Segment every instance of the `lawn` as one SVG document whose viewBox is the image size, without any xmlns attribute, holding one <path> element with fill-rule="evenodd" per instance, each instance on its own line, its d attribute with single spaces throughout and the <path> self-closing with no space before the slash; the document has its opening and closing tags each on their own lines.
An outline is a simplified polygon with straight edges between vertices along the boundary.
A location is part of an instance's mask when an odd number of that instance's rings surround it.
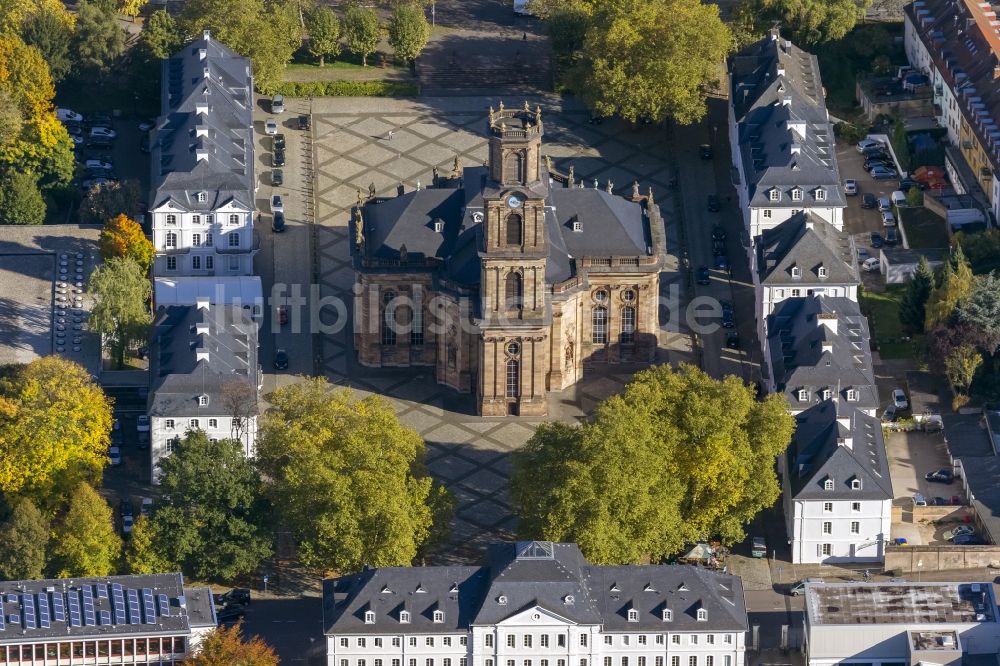
<svg viewBox="0 0 1000 666">
<path fill-rule="evenodd" d="M 915 336 L 911 338 L 905 336 L 899 318 L 900 303 L 906 291 L 906 285 L 889 285 L 884 292 L 875 292 L 864 290 L 860 295 L 860 305 L 863 313 L 869 321 L 873 345 L 884 359 L 916 359 L 920 358 L 924 344 L 923 336 Z"/>
<path fill-rule="evenodd" d="M 913 249 L 936 249 L 949 247 L 950 241 L 945 224 L 945 220 L 929 210 L 921 207 L 904 208 L 899 211 L 901 222 L 904 228 L 909 247 Z"/>
</svg>

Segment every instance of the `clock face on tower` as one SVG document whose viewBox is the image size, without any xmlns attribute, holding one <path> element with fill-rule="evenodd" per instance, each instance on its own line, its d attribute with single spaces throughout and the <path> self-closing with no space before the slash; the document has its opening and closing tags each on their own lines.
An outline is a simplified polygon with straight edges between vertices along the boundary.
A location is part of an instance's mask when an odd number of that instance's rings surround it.
<svg viewBox="0 0 1000 666">
<path fill-rule="evenodd" d="M 510 195 L 507 199 L 507 207 L 514 209 L 519 208 L 522 204 L 521 198 L 516 195 Z"/>
</svg>

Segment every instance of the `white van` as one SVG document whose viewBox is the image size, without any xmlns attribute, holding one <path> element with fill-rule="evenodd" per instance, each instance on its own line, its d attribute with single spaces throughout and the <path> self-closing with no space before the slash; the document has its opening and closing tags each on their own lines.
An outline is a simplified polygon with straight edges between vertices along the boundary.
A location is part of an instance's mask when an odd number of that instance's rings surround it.
<svg viewBox="0 0 1000 666">
<path fill-rule="evenodd" d="M 897 190 L 892 192 L 890 196 L 892 204 L 897 207 L 907 207 L 907 198 L 905 193 L 900 190 Z"/>
</svg>

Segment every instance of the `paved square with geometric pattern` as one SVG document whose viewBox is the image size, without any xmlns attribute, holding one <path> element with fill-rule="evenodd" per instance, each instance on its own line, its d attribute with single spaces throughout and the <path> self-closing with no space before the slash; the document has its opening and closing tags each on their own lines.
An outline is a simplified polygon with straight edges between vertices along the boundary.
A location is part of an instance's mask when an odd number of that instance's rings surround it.
<svg viewBox="0 0 1000 666">
<path fill-rule="evenodd" d="M 498 106 L 500 99 L 456 97 L 408 100 L 322 98 L 313 101 L 317 212 L 317 252 L 322 296 L 336 295 L 351 303 L 354 276 L 350 258 L 349 219 L 359 189 L 366 194 L 372 183 L 378 196 L 393 196 L 400 184 L 408 191 L 431 183 L 435 166 L 441 174 L 450 174 L 456 156 L 460 166 L 481 165 L 487 157 L 486 116 L 490 105 Z M 511 469 L 510 453 L 525 444 L 538 420 L 523 418 L 484 418 L 474 415 L 472 398 L 435 384 L 431 368 L 398 370 L 362 368 L 354 360 L 349 327 L 336 335 L 324 335 L 321 342 L 321 371 L 335 384 L 349 386 L 362 395 L 377 393 L 390 400 L 403 423 L 419 432 L 427 443 L 427 468 L 458 498 L 447 561 L 477 560 L 486 544 L 499 538 L 511 538 L 515 527 L 506 487 Z M 574 103 L 552 97 L 528 99 L 532 107 L 541 104 L 545 126 L 543 151 L 561 172 L 573 164 L 577 177 L 589 187 L 596 178 L 602 189 L 610 178 L 617 193 L 630 193 L 633 180 L 638 180 L 644 194 L 651 185 L 668 220 L 668 167 L 673 169 L 664 132 L 656 127 L 633 130 L 616 121 L 591 125 L 589 112 Z M 637 368 L 623 365 L 587 375 L 577 386 L 551 396 L 550 420 L 579 421 L 602 399 L 620 390 Z M 505 99 L 506 106 L 523 103 L 522 99 Z"/>
</svg>

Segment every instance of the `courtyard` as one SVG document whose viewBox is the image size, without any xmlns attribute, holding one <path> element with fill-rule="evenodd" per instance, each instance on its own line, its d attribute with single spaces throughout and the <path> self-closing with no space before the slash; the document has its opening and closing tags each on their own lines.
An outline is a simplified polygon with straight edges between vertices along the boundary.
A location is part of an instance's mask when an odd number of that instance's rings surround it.
<svg viewBox="0 0 1000 666">
<path fill-rule="evenodd" d="M 350 213 L 360 191 L 366 193 L 372 185 L 378 197 L 394 197 L 400 185 L 407 191 L 433 183 L 433 174 L 450 175 L 456 159 L 460 167 L 482 164 L 487 157 L 486 118 L 490 104 L 497 108 L 502 99 L 488 96 L 408 99 L 325 98 L 313 100 L 316 218 L 314 258 L 322 296 L 352 301 L 354 275 L 350 255 Z M 448 553 L 449 561 L 476 560 L 487 543 L 514 535 L 515 524 L 506 488 L 511 469 L 510 454 L 529 439 L 539 419 L 477 417 L 471 397 L 436 385 L 432 368 L 405 370 L 370 369 L 356 365 L 349 326 L 339 332 L 320 336 L 316 372 L 326 375 L 332 383 L 352 388 L 359 396 L 378 394 L 390 401 L 404 424 L 415 429 L 427 442 L 429 471 L 452 491 L 458 502 Z M 668 253 L 676 253 L 676 230 L 671 228 L 670 175 L 674 169 L 666 130 L 651 126 L 632 129 L 617 120 L 591 125 L 589 113 L 574 101 L 551 96 L 528 98 L 530 106 L 541 105 L 545 132 L 543 152 L 560 172 L 573 165 L 577 178 L 590 187 L 605 187 L 610 180 L 616 193 L 630 193 L 633 181 L 638 181 L 644 194 L 651 186 L 667 221 Z M 582 382 L 550 399 L 549 419 L 578 422 L 604 398 L 620 390 L 638 368 L 616 364 L 587 374 Z M 662 333 L 659 361 L 686 360 L 685 335 Z M 520 98 L 502 100 L 509 106 L 525 102 Z"/>
</svg>

